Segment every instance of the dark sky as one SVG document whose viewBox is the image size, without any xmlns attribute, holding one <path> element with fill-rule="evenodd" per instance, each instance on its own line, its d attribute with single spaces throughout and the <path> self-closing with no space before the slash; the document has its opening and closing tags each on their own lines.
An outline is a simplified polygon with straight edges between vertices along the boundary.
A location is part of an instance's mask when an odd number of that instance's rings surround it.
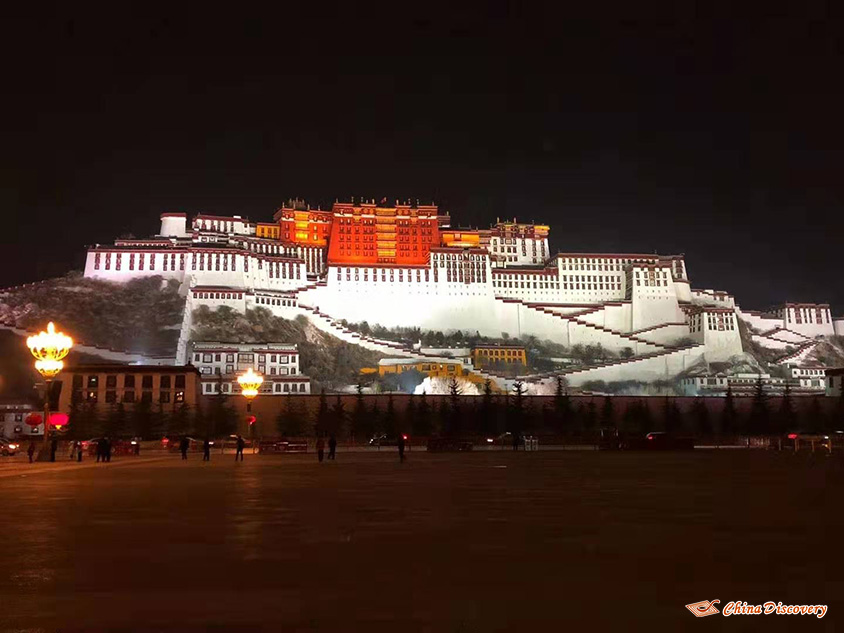
<svg viewBox="0 0 844 633">
<path fill-rule="evenodd" d="M 844 114 L 842 22 L 806 4 L 803 15 L 704 16 L 678 10 L 670 14 L 583 18 L 509 3 L 475 3 L 447 12 L 376 9 L 366 10 L 347 2 L 341 11 L 313 1 L 294 11 L 248 16 L 210 12 L 202 6 L 165 16 L 126 9 L 3 20 L 0 48 L 6 63 L 0 155 L 0 207 L 15 221 L 3 230 L 0 285 L 36 280 L 82 266 L 85 244 L 111 241 L 121 233 L 154 234 L 161 211 L 236 213 L 267 221 L 282 200 L 296 196 L 324 205 L 349 196 L 434 199 L 460 224 L 487 225 L 500 215 L 551 224 L 552 250 L 684 253 L 694 287 L 729 290 L 744 308 L 762 308 L 784 300 L 830 301 L 836 314 L 844 313 L 844 284 L 841 280 Z"/>
</svg>

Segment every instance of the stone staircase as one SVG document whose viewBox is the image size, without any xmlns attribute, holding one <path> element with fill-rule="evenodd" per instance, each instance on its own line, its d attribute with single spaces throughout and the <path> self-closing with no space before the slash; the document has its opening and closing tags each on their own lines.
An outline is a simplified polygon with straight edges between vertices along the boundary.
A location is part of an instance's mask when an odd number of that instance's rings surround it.
<svg viewBox="0 0 844 633">
<path fill-rule="evenodd" d="M 516 303 L 541 314 L 547 315 L 561 323 L 571 323 L 583 328 L 589 328 L 607 335 L 611 339 L 615 339 L 617 348 L 632 347 L 638 353 L 673 349 L 668 346 L 639 338 L 631 334 L 616 331 L 606 327 L 586 321 L 573 314 L 561 314 L 550 309 L 543 304 L 535 304 L 524 302 L 518 299 L 509 299 L 498 299 L 506 303 Z M 579 316 L 599 310 L 604 306 L 596 306 L 595 308 L 583 311 Z"/>
<path fill-rule="evenodd" d="M 820 341 L 810 340 L 800 346 L 792 352 L 781 357 L 774 361 L 774 364 L 781 365 L 790 362 L 798 362 L 804 360 L 807 355 L 820 343 Z"/>
</svg>

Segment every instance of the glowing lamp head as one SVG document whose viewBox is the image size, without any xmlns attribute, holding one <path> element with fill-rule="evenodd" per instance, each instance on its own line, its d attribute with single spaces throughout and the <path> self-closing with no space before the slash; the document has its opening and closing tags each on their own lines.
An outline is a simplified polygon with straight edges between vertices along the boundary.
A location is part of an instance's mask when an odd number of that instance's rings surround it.
<svg viewBox="0 0 844 633">
<path fill-rule="evenodd" d="M 69 421 L 69 417 L 67 414 L 58 412 L 60 413 L 52 413 L 50 416 L 50 425 L 60 430 L 68 425 Z"/>
<path fill-rule="evenodd" d="M 243 396 L 250 400 L 256 397 L 261 386 L 264 380 L 261 374 L 254 372 L 252 368 L 249 369 L 238 377 L 237 380 L 241 388 L 241 392 Z"/>
<path fill-rule="evenodd" d="M 63 358 L 67 356 L 73 344 L 72 338 L 56 330 L 54 325 L 51 321 L 48 325 L 47 330 L 27 338 L 27 345 L 36 361 L 35 366 L 41 375 L 48 379 L 52 378 L 63 369 Z"/>
</svg>

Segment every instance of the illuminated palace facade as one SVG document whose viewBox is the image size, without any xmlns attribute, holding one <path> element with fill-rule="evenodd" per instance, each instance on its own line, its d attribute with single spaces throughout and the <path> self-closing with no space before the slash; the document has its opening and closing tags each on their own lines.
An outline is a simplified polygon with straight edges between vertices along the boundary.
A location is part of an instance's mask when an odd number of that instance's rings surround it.
<svg viewBox="0 0 844 633">
<path fill-rule="evenodd" d="M 493 337 L 531 335 L 565 345 L 598 344 L 639 360 L 656 358 L 663 376 L 704 359 L 722 361 L 743 352 L 737 319 L 745 317 L 731 296 L 723 292 L 692 289 L 683 256 L 627 253 L 550 253 L 548 226 L 501 220 L 484 229 L 452 227 L 450 217 L 434 205 L 366 201 L 336 202 L 330 210 L 313 209 L 296 200 L 277 210 L 271 222 L 252 222 L 242 217 L 199 214 L 189 220 L 185 213 L 163 213 L 159 234 L 148 239 L 125 239 L 89 248 L 84 275 L 117 281 L 154 275 L 178 280 L 187 301 L 178 361 L 187 360 L 193 308 L 228 306 L 240 311 L 263 306 L 282 318 L 294 318 L 303 313 L 319 328 L 377 350 L 383 342 L 367 340 L 337 326 L 340 320 L 445 331 L 459 329 Z M 801 306 L 799 322 L 792 303 L 776 314 L 747 313 L 749 319 L 766 320 L 763 330 L 779 328 L 800 344 L 819 334 L 833 334 L 843 323 L 834 324 L 827 306 Z"/>
</svg>

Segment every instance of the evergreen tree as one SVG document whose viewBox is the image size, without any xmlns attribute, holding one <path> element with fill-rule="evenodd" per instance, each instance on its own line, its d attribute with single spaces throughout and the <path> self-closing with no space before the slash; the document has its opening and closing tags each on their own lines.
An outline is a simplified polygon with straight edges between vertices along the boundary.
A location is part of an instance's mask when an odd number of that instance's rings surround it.
<svg viewBox="0 0 844 633">
<path fill-rule="evenodd" d="M 703 397 L 697 397 L 694 401 L 691 413 L 694 433 L 705 436 L 710 435 L 712 431 L 708 408 Z"/>
<path fill-rule="evenodd" d="M 520 435 L 524 432 L 525 414 L 525 395 L 526 391 L 523 383 L 517 380 L 514 384 L 507 413 L 508 413 L 508 430 L 515 435 Z"/>
<path fill-rule="evenodd" d="M 192 419 L 190 408 L 186 402 L 182 402 L 176 409 L 173 415 L 170 417 L 167 432 L 170 435 L 182 435 L 187 434 L 192 431 Z"/>
<path fill-rule="evenodd" d="M 445 398 L 439 398 L 436 407 L 436 414 L 432 428 L 433 432 L 439 434 L 444 432 L 448 424 L 449 408 Z"/>
<path fill-rule="evenodd" d="M 720 433 L 729 436 L 735 434 L 738 429 L 738 418 L 731 387 L 728 385 L 721 417 L 720 429 Z"/>
<path fill-rule="evenodd" d="M 150 421 L 150 426 L 148 438 L 157 438 L 161 437 L 169 426 L 171 416 L 162 404 L 160 402 L 153 410 Z"/>
<path fill-rule="evenodd" d="M 462 423 L 459 397 L 461 394 L 461 390 L 455 378 L 453 376 L 448 384 L 449 392 L 449 409 L 445 424 L 444 430 L 446 434 L 459 434 L 462 429 Z"/>
<path fill-rule="evenodd" d="M 603 404 L 601 414 L 601 428 L 613 428 L 615 425 L 615 419 L 613 403 L 611 396 L 604 396 Z"/>
<path fill-rule="evenodd" d="M 85 407 L 78 396 L 75 394 L 71 396 L 69 416 L 69 427 L 68 434 L 71 439 L 82 440 L 88 439 L 92 436 L 91 427 Z"/>
<path fill-rule="evenodd" d="M 383 420 L 384 428 L 384 433 L 390 438 L 396 437 L 398 432 L 397 419 L 392 394 L 388 394 L 387 404 Z"/>
<path fill-rule="evenodd" d="M 483 392 L 479 414 L 479 421 L 478 426 L 484 435 L 491 435 L 495 433 L 497 429 L 497 409 L 495 399 L 493 395 L 491 381 L 488 379 L 484 381 Z"/>
<path fill-rule="evenodd" d="M 675 433 L 678 429 L 680 425 L 680 416 L 677 407 L 672 398 L 667 396 L 664 398 L 663 415 L 663 427 L 666 433 Z"/>
<path fill-rule="evenodd" d="M 582 416 L 581 414 L 583 429 L 587 433 L 594 430 L 597 422 L 597 415 L 596 406 L 592 397 L 589 400 L 582 409 Z"/>
<path fill-rule="evenodd" d="M 818 433 L 826 428 L 826 422 L 824 412 L 821 406 L 821 400 L 826 396 L 813 396 L 808 399 L 810 400 L 808 409 L 805 414 L 805 429 L 811 433 Z"/>
<path fill-rule="evenodd" d="M 565 379 L 561 376 L 557 376 L 553 407 L 554 412 L 555 426 L 557 431 L 567 434 L 571 432 L 572 418 L 573 418 L 571 400 L 565 383 Z"/>
<path fill-rule="evenodd" d="M 227 437 L 239 431 L 238 426 L 238 413 L 230 406 L 228 397 L 224 395 L 216 395 L 211 398 L 207 417 L 206 417 L 202 435 L 210 437 Z"/>
<path fill-rule="evenodd" d="M 276 417 L 276 427 L 278 432 L 282 437 L 291 438 L 296 438 L 306 436 L 307 416 L 305 409 L 304 401 L 297 396 L 292 396 L 288 395 L 284 396 L 285 404 L 284 408 L 280 410 Z"/>
<path fill-rule="evenodd" d="M 339 395 L 338 395 L 334 404 L 331 408 L 329 417 L 330 423 L 328 431 L 337 435 L 341 435 L 345 428 L 347 415 L 345 410 L 345 406 Z"/>
<path fill-rule="evenodd" d="M 108 430 L 106 434 L 118 437 L 129 437 L 134 431 L 134 420 L 128 415 L 124 404 L 121 402 L 111 408 L 109 415 L 107 425 Z"/>
<path fill-rule="evenodd" d="M 363 394 L 362 388 L 357 391 L 354 408 L 352 414 L 352 420 L 350 434 L 354 437 L 359 437 L 366 441 L 371 438 L 374 433 L 374 428 L 371 417 L 367 411 Z"/>
<path fill-rule="evenodd" d="M 369 423 L 371 430 L 369 437 L 372 437 L 378 435 L 383 432 L 382 419 L 381 413 L 378 404 L 377 399 L 373 398 L 372 406 L 371 406 L 369 414 Z"/>
<path fill-rule="evenodd" d="M 330 414 L 324 387 L 320 392 L 318 408 L 315 421 L 314 422 L 314 429 L 316 436 L 326 432 L 330 425 Z"/>
<path fill-rule="evenodd" d="M 130 429 L 129 434 L 135 437 L 148 438 L 151 434 L 153 411 L 151 402 L 143 399 L 134 405 L 129 423 Z"/>
<path fill-rule="evenodd" d="M 432 424 L 432 415 L 430 407 L 428 403 L 425 391 L 423 391 L 420 397 L 420 400 L 416 417 L 416 425 L 410 429 L 415 436 L 427 436 L 431 434 Z"/>
<path fill-rule="evenodd" d="M 619 431 L 627 433 L 638 430 L 638 422 L 640 414 L 638 404 L 632 401 L 626 405 L 621 421 Z"/>
<path fill-rule="evenodd" d="M 767 398 L 764 391 L 761 373 L 757 379 L 755 387 L 751 410 L 748 420 L 748 432 L 752 434 L 767 433 L 769 423 L 768 414 Z"/>
<path fill-rule="evenodd" d="M 409 432 L 414 433 L 414 430 L 417 426 L 416 416 L 417 414 L 416 399 L 417 399 L 415 395 L 411 394 L 408 399 L 405 411 L 404 421 L 399 426 L 399 432 Z"/>
<path fill-rule="evenodd" d="M 791 389 L 790 384 L 787 379 L 785 386 L 784 392 L 780 403 L 780 407 L 776 417 L 776 426 L 774 431 L 778 433 L 784 433 L 793 426 L 795 417 L 791 393 Z"/>
</svg>

